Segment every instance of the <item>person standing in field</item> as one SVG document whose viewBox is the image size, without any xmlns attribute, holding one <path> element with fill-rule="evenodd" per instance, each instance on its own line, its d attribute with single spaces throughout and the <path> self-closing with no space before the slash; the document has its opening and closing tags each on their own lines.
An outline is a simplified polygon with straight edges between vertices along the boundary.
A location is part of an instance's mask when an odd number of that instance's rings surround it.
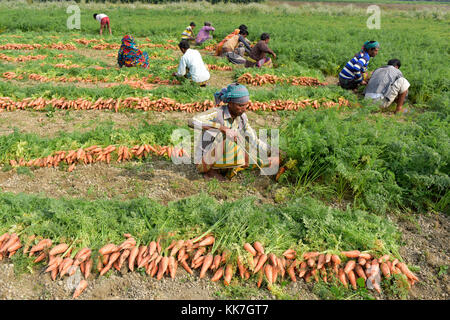
<svg viewBox="0 0 450 320">
<path fill-rule="evenodd" d="M 201 45 L 201 44 L 209 39 L 212 39 L 212 37 L 210 34 L 210 32 L 214 32 L 215 30 L 215 28 L 211 26 L 211 23 L 209 22 L 205 22 L 203 27 L 202 27 L 197 35 L 196 40 L 196 45 Z"/>
<path fill-rule="evenodd" d="M 101 36 L 103 32 L 103 29 L 106 29 L 106 25 L 108 27 L 110 35 L 112 34 L 109 17 L 105 14 L 101 13 L 99 14 L 95 13 L 94 15 L 93 13 L 93 18 L 100 22 L 100 30 L 99 32 Z"/>
<path fill-rule="evenodd" d="M 225 42 L 222 48 L 222 54 L 227 57 L 230 62 L 234 64 L 244 64 L 246 60 L 245 60 L 244 56 L 245 52 L 250 53 L 251 49 L 252 49 L 246 39 L 248 35 L 248 31 L 244 29 L 240 30 L 239 34 L 232 37 Z M 239 46 L 240 43 L 244 46 Z"/>
<path fill-rule="evenodd" d="M 371 57 L 375 57 L 378 53 L 380 45 L 377 41 L 366 41 L 363 46 L 360 52 L 359 52 L 349 61 L 347 63 L 339 74 L 339 83 L 342 88 L 351 90 L 355 89 L 360 85 L 366 85 L 368 79 L 367 72 L 367 68 Z"/>
<path fill-rule="evenodd" d="M 388 61 L 387 65 L 376 69 L 372 74 L 364 91 L 365 95 L 365 98 L 371 99 L 376 102 L 381 102 L 381 108 L 388 108 L 395 100 L 397 103 L 395 113 L 403 112 L 403 105 L 407 95 L 410 84 L 400 71 L 401 61 L 397 59 L 392 59 Z"/>
<path fill-rule="evenodd" d="M 180 60 L 179 66 L 177 72 L 173 73 L 173 76 L 179 77 L 184 76 L 191 79 L 194 82 L 203 87 L 206 86 L 207 82 L 210 78 L 210 74 L 205 64 L 204 63 L 200 53 L 198 50 L 191 49 L 188 40 L 182 40 L 179 44 L 180 51 L 184 54 L 183 55 Z"/>
<path fill-rule="evenodd" d="M 267 33 L 262 33 L 259 42 L 255 45 L 253 47 L 250 52 L 248 57 L 246 57 L 245 67 L 256 67 L 260 68 L 264 66 L 269 68 L 272 67 L 272 62 L 271 58 L 265 56 L 267 53 L 272 55 L 275 60 L 277 55 L 267 46 L 270 40 L 270 35 Z"/>
<path fill-rule="evenodd" d="M 250 125 L 245 111 L 249 102 L 249 93 L 245 85 L 234 83 L 214 94 L 216 106 L 225 101 L 226 104 L 219 107 L 213 108 L 205 112 L 198 114 L 188 121 L 188 125 L 195 129 L 201 130 L 199 140 L 195 147 L 195 162 L 200 173 L 204 173 L 206 177 L 215 177 L 220 180 L 224 180 L 223 172 L 229 179 L 245 168 L 266 167 L 278 169 L 279 161 L 279 157 L 268 157 L 264 160 L 257 156 L 257 151 L 264 152 L 266 156 L 270 150 L 266 143 L 260 140 Z M 250 148 L 246 149 L 246 139 L 248 140 Z"/>
<path fill-rule="evenodd" d="M 182 32 L 181 37 L 182 40 L 194 41 L 195 39 L 194 29 L 196 25 L 194 22 L 191 22 L 189 26 Z"/>
<path fill-rule="evenodd" d="M 142 51 L 137 48 L 134 38 L 129 35 L 127 35 L 122 38 L 122 43 L 120 48 L 118 52 L 118 64 L 121 69 L 123 66 L 130 67 L 136 67 L 149 68 L 149 58 L 147 53 Z"/>
</svg>

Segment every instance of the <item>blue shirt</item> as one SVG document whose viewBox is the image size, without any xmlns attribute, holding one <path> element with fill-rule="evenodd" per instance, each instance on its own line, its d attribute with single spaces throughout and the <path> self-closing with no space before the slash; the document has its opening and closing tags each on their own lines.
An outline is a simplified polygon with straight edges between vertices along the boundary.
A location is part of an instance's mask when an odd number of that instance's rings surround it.
<svg viewBox="0 0 450 320">
<path fill-rule="evenodd" d="M 356 82 L 363 82 L 363 75 L 367 70 L 368 65 L 370 58 L 369 54 L 366 52 L 360 52 L 348 62 L 339 74 L 339 76 L 345 79 L 352 80 Z"/>
</svg>

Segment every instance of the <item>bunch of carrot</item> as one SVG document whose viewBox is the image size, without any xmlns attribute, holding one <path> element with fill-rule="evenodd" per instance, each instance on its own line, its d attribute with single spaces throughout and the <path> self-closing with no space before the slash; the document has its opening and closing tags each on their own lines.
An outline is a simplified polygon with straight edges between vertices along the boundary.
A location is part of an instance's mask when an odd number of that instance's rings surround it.
<svg viewBox="0 0 450 320">
<path fill-rule="evenodd" d="M 238 78 L 239 83 L 255 85 L 274 84 L 278 82 L 283 83 L 281 82 L 291 83 L 292 85 L 309 86 L 319 86 L 328 85 L 325 83 L 321 83 L 318 79 L 310 77 L 291 77 L 286 79 L 279 77 L 275 75 L 266 74 L 262 75 L 257 74 L 253 76 L 249 73 L 245 73 Z"/>
<path fill-rule="evenodd" d="M 32 50 L 44 48 L 60 50 L 76 50 L 75 46 L 71 44 L 67 44 L 57 43 L 44 45 L 38 44 L 24 44 L 6 43 L 8 44 L 0 45 L 0 50 Z"/>
<path fill-rule="evenodd" d="M 227 71 L 231 71 L 233 70 L 231 66 L 220 66 L 211 64 L 207 64 L 208 69 L 210 70 Z M 178 68 L 178 65 L 174 65 L 173 66 L 169 66 L 168 65 L 167 70 L 172 70 Z"/>
<path fill-rule="evenodd" d="M 96 269 L 101 277 L 113 268 L 120 272 L 125 266 L 131 272 L 142 267 L 148 275 L 159 280 L 168 275 L 174 280 L 179 264 L 192 276 L 197 268 L 201 279 L 209 272 L 213 283 L 222 279 L 227 287 L 237 273 L 241 279 L 247 280 L 253 275 L 259 289 L 264 279 L 269 290 L 280 279 L 288 277 L 294 282 L 302 278 L 307 282 L 323 280 L 327 284 L 334 278 L 347 288 L 350 284 L 353 289 L 357 289 L 356 279 L 361 278 L 370 282 L 377 292 L 381 292 L 381 288 L 375 278 L 383 276 L 388 278 L 396 274 L 403 274 L 410 286 L 419 280 L 404 263 L 387 255 L 376 258 L 371 253 L 356 251 L 343 251 L 338 254 L 326 252 L 308 252 L 298 255 L 294 249 L 288 249 L 280 256 L 266 250 L 260 242 L 244 243 L 245 254 L 238 255 L 236 263 L 231 260 L 231 252 L 227 249 L 215 254 L 212 249 L 216 238 L 210 233 L 192 239 L 184 240 L 173 240 L 167 248 L 162 247 L 160 240 L 152 241 L 147 245 L 139 245 L 131 234 L 124 234 L 125 240 L 120 244 L 108 243 L 98 250 Z M 91 249 L 84 248 L 75 253 L 69 245 L 61 243 L 53 247 L 50 239 L 37 240 L 35 236 L 30 236 L 23 250 L 23 254 L 30 256 L 36 255 L 35 263 L 47 260 L 46 272 L 50 272 L 53 280 L 58 276 L 73 275 L 79 267 L 86 280 L 82 280 L 74 293 L 73 298 L 77 298 L 87 286 L 87 280 L 91 273 L 94 262 Z M 9 251 L 9 258 L 22 247 L 18 235 L 5 233 L 0 238 L 0 261 Z M 33 241 L 38 242 L 29 248 Z"/>
<path fill-rule="evenodd" d="M 70 173 L 75 168 L 76 164 L 90 164 L 98 162 L 106 162 L 108 165 L 111 161 L 113 151 L 117 151 L 117 162 L 120 162 L 130 160 L 134 157 L 140 159 L 145 158 L 151 153 L 158 156 L 181 157 L 189 154 L 186 150 L 177 148 L 170 146 L 164 146 L 145 144 L 143 145 L 136 145 L 131 148 L 124 146 L 120 146 L 117 148 L 113 145 L 103 148 L 96 145 L 86 148 L 80 148 L 76 150 L 62 151 L 57 151 L 46 157 L 34 159 L 27 161 L 22 158 L 17 161 L 15 160 L 10 160 L 10 165 L 14 167 L 20 166 L 37 167 L 57 167 L 61 163 L 65 163 L 69 165 L 68 170 Z"/>
<path fill-rule="evenodd" d="M 207 100 L 202 102 L 186 103 L 181 103 L 169 98 L 163 98 L 156 100 L 151 100 L 147 97 L 130 97 L 123 99 L 114 100 L 113 98 L 105 99 L 102 97 L 93 102 L 89 100 L 81 98 L 74 100 L 67 100 L 64 98 L 45 99 L 41 97 L 36 99 L 26 98 L 20 101 L 15 101 L 8 97 L 0 97 L 0 111 L 4 109 L 10 111 L 17 109 L 22 109 L 31 108 L 35 110 L 41 110 L 49 105 L 59 109 L 92 110 L 92 109 L 101 110 L 105 109 L 118 111 L 121 108 L 135 109 L 147 111 L 169 112 L 174 111 L 187 112 L 192 113 L 205 111 L 216 106 L 213 101 Z M 301 101 L 285 100 L 273 100 L 269 102 L 250 102 L 246 108 L 250 111 L 262 110 L 266 111 L 289 110 L 300 110 L 308 107 L 312 107 L 316 109 L 320 107 L 346 107 L 350 106 L 349 101 L 343 98 L 339 98 L 338 102 L 328 101 L 322 101 L 306 99 Z"/>
<path fill-rule="evenodd" d="M 46 58 L 48 56 L 44 55 L 35 55 L 37 56 L 28 55 L 15 57 L 11 57 L 4 54 L 0 53 L 0 60 L 2 60 L 12 62 L 24 62 L 32 60 L 42 60 Z"/>
<path fill-rule="evenodd" d="M 81 66 L 76 64 L 68 65 L 62 63 L 60 64 L 54 64 L 54 67 L 59 68 L 68 69 L 81 68 Z"/>
</svg>

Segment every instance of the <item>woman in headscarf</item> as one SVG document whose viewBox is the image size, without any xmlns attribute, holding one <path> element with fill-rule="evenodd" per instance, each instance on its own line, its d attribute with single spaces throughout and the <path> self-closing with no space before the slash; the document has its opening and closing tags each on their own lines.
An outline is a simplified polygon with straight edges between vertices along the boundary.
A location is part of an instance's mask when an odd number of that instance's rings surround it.
<svg viewBox="0 0 450 320">
<path fill-rule="evenodd" d="M 137 48 L 134 38 L 129 35 L 127 35 L 122 38 L 122 44 L 119 50 L 118 55 L 118 64 L 121 69 L 123 65 L 124 66 L 129 67 L 135 67 L 149 68 L 149 58 L 147 53 L 142 51 Z"/>
<path fill-rule="evenodd" d="M 366 85 L 368 80 L 367 71 L 368 65 L 371 57 L 375 57 L 378 53 L 380 45 L 377 41 L 366 41 L 360 51 L 349 61 L 347 63 L 339 74 L 339 83 L 342 88 L 351 90 L 355 89 L 360 85 Z"/>
<path fill-rule="evenodd" d="M 237 35 L 242 31 L 245 30 L 247 31 L 247 26 L 243 24 L 241 25 L 231 33 L 229 34 L 217 45 L 216 50 L 216 56 L 222 56 L 222 48 L 225 43 L 231 38 Z"/>
<path fill-rule="evenodd" d="M 201 130 L 200 141 L 196 141 L 194 162 L 201 173 L 205 173 L 206 176 L 213 177 L 223 180 L 223 176 L 220 172 L 226 173 L 229 178 L 233 177 L 237 172 L 249 167 L 267 167 L 275 173 L 278 171 L 279 157 L 268 157 L 269 148 L 263 141 L 259 140 L 255 132 L 251 127 L 245 113 L 249 100 L 249 93 L 247 89 L 244 85 L 234 83 L 214 94 L 216 107 L 195 116 L 189 121 L 189 125 L 197 130 Z M 248 141 L 249 151 L 246 147 L 246 141 Z M 222 102 L 227 103 L 221 106 L 217 106 Z"/>
</svg>

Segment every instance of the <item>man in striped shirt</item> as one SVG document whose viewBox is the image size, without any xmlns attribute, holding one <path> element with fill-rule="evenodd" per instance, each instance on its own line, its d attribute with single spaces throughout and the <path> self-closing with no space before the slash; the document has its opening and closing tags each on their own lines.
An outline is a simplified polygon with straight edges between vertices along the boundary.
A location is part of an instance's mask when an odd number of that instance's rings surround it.
<svg viewBox="0 0 450 320">
<path fill-rule="evenodd" d="M 366 73 L 369 61 L 371 57 L 375 57 L 378 53 L 379 47 L 379 43 L 376 41 L 368 41 L 364 43 L 361 51 L 356 54 L 345 66 L 339 74 L 339 83 L 342 88 L 347 89 L 356 89 L 360 85 L 366 85 L 368 78 Z"/>
</svg>

